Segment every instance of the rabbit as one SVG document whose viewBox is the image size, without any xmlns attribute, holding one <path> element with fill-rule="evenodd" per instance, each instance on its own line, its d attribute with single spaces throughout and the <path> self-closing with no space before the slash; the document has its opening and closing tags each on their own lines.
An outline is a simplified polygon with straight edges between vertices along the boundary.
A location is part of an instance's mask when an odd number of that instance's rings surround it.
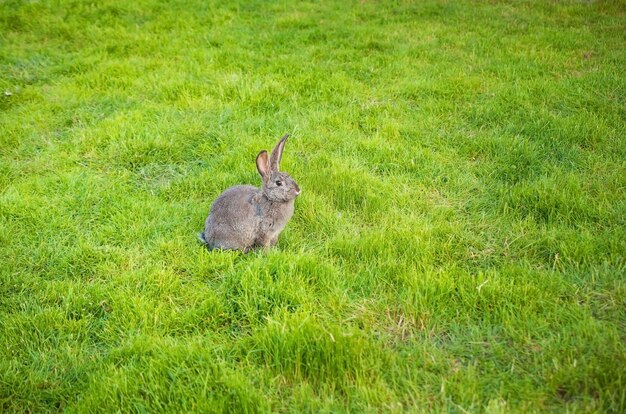
<svg viewBox="0 0 626 414">
<path fill-rule="evenodd" d="M 300 195 L 301 191 L 297 183 L 286 173 L 278 171 L 285 143 L 290 134 L 286 134 L 279 141 L 269 157 L 266 150 L 261 151 L 256 158 L 257 169 L 262 179 L 262 185 L 261 189 L 247 185 L 239 185 L 231 187 L 222 193 L 214 202 L 205 223 L 205 228 L 203 232 L 198 234 L 200 241 L 210 249 L 238 250 L 246 252 L 256 248 L 266 249 L 276 245 L 279 235 L 293 215 L 295 199 Z"/>
</svg>

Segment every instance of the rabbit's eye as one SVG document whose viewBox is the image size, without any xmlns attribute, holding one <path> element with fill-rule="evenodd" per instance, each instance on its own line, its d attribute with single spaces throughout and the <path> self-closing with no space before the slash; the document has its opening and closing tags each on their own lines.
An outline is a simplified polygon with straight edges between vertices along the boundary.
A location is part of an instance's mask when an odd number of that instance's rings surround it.
<svg viewBox="0 0 626 414">
<path fill-rule="evenodd" d="M 282 182 L 281 181 L 277 181 L 275 182 L 277 186 L 281 186 L 282 184 Z"/>
</svg>

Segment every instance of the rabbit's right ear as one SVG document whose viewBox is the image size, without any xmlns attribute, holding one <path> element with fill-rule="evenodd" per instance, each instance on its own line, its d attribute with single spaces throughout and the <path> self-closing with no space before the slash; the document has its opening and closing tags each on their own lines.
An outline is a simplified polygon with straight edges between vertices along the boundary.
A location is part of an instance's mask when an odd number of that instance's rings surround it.
<svg viewBox="0 0 626 414">
<path fill-rule="evenodd" d="M 257 169 L 264 181 L 268 180 L 270 176 L 269 157 L 267 151 L 263 150 L 257 155 L 256 162 Z"/>
<path fill-rule="evenodd" d="M 284 147 L 286 141 L 290 134 L 285 134 L 277 144 L 271 154 L 270 161 L 270 167 L 272 171 L 279 172 L 279 165 L 281 160 Z"/>
</svg>

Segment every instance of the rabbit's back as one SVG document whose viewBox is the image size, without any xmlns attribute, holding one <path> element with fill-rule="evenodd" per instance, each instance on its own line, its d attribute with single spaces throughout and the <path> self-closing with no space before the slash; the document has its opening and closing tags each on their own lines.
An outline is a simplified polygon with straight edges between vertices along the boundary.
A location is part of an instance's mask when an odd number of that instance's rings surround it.
<svg viewBox="0 0 626 414">
<path fill-rule="evenodd" d="M 240 185 L 232 187 L 223 192 L 215 201 L 205 223 L 204 238 L 208 246 L 212 248 L 246 250 L 254 245 L 260 221 L 260 215 L 258 199 L 262 194 L 257 187 Z"/>
</svg>

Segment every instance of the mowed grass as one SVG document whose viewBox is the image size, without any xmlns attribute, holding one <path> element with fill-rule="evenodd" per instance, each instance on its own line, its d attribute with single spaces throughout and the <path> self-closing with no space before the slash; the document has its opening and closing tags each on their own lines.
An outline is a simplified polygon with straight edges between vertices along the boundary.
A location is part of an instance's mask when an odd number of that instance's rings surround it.
<svg viewBox="0 0 626 414">
<path fill-rule="evenodd" d="M 236 2 L 146 1 L 1 1 L 0 11 L 0 411 L 5 412 L 564 412 L 620 412 L 626 408 L 626 133 L 626 49 L 624 45 L 626 6 L 623 1 L 499 2 L 415 1 Z M 303 188 L 294 216 L 272 252 L 207 252 L 195 241 L 214 198 L 231 184 L 260 184 L 253 158 L 287 132 L 292 133 L 281 165 Z"/>
</svg>

